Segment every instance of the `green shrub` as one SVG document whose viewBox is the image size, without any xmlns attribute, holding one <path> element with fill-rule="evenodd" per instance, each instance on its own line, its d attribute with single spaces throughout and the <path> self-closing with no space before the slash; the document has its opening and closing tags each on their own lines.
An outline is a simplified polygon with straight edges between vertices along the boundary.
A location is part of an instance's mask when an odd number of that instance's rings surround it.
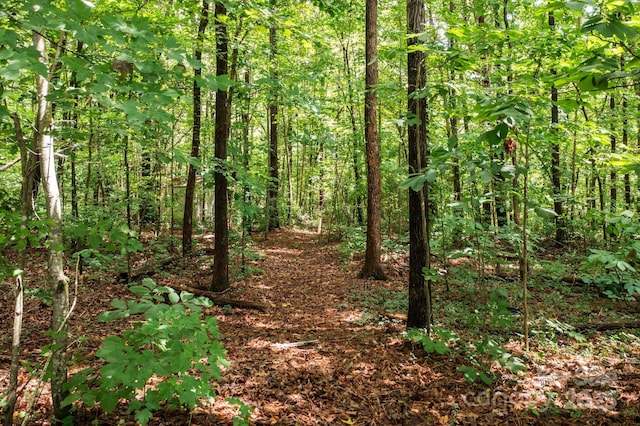
<svg viewBox="0 0 640 426">
<path fill-rule="evenodd" d="M 79 399 L 90 408 L 99 403 L 101 408 L 108 413 L 112 412 L 121 400 L 128 401 L 128 413 L 135 412 L 135 419 L 143 425 L 151 418 L 153 411 L 162 408 L 185 408 L 192 410 L 204 400 L 211 400 L 215 395 L 213 384 L 221 375 L 221 368 L 228 365 L 220 338 L 216 317 L 201 318 L 201 307 L 212 305 L 207 298 L 195 298 L 192 293 L 183 292 L 179 294 L 169 287 L 161 287 L 147 277 L 140 285 L 134 285 L 129 289 L 140 298 L 132 301 L 113 300 L 112 305 L 115 309 L 99 316 L 101 322 L 141 315 L 143 318 L 120 336 L 109 336 L 105 338 L 101 349 L 95 354 L 104 361 L 97 377 L 97 386 L 89 388 L 86 379 L 94 371 L 90 368 L 75 374 L 68 383 L 70 394 L 64 403 L 71 404 Z"/>
</svg>

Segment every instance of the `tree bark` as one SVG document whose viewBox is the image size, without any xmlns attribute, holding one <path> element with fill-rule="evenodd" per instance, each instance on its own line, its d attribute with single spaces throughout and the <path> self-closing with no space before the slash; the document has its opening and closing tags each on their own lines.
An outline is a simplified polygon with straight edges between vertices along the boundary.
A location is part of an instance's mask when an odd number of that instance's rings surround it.
<svg viewBox="0 0 640 426">
<path fill-rule="evenodd" d="M 223 90 L 217 90 L 215 108 L 216 112 L 215 123 L 215 157 L 216 169 L 214 178 L 215 184 L 215 213 L 214 270 L 211 291 L 218 292 L 226 290 L 229 286 L 228 261 L 229 263 L 228 244 L 228 202 L 227 195 L 228 187 L 226 163 L 227 155 L 227 145 L 229 136 L 230 118 L 227 91 Z M 226 5 L 221 1 L 217 1 L 215 8 L 216 45 L 217 54 L 216 59 L 216 76 L 222 76 L 228 74 L 228 41 L 227 28 L 225 23 L 226 15 Z"/>
<path fill-rule="evenodd" d="M 366 7 L 365 53 L 366 59 L 365 94 L 364 112 L 365 118 L 365 137 L 367 168 L 367 238 L 364 265 L 358 277 L 363 278 L 373 278 L 379 280 L 386 279 L 381 263 L 381 227 L 382 215 L 381 208 L 382 204 L 380 158 L 377 125 L 377 96 L 378 74 L 377 43 L 377 0 L 366 0 Z"/>
<path fill-rule="evenodd" d="M 617 205 L 617 172 L 615 167 L 612 167 L 610 174 L 610 212 L 615 213 Z M 615 133 L 615 126 L 612 119 L 610 138 L 610 143 L 611 153 L 615 154 L 617 147 L 617 141 Z M 616 103 L 614 94 L 612 93 L 610 96 L 610 101 L 609 105 L 611 117 L 613 117 L 615 113 Z"/>
<path fill-rule="evenodd" d="M 412 123 L 408 126 L 409 168 L 409 173 L 416 173 L 422 170 L 424 154 L 423 150 L 425 143 L 426 102 L 424 98 L 417 95 L 424 85 L 425 78 L 424 59 L 424 52 L 411 49 L 420 42 L 417 35 L 423 33 L 424 19 L 424 0 L 407 0 L 408 66 L 408 106 L 409 118 L 420 122 L 418 124 Z M 407 321 L 407 328 L 428 328 L 431 315 L 423 271 L 427 264 L 426 230 L 423 204 L 421 198 L 421 193 L 409 189 L 409 237 L 410 243 L 409 266 L 409 301 Z"/>
<path fill-rule="evenodd" d="M 345 42 L 344 38 L 341 38 L 345 73 L 347 78 L 347 90 L 348 106 L 353 142 L 353 148 L 352 157 L 356 198 L 355 212 L 358 225 L 362 226 L 364 222 L 362 207 L 363 202 L 360 190 L 361 184 L 361 175 L 359 163 L 359 157 L 358 153 L 360 144 L 358 135 L 356 115 L 356 108 L 354 100 L 352 74 L 349 53 L 349 46 Z"/>
<path fill-rule="evenodd" d="M 270 98 L 268 110 L 269 120 L 269 172 L 267 210 L 268 218 L 267 225 L 269 231 L 280 227 L 278 207 L 279 181 L 278 139 L 278 107 L 277 103 L 278 97 L 274 81 L 278 79 L 277 66 L 277 37 L 277 31 L 276 24 L 273 22 L 269 29 L 269 40 L 271 59 L 271 65 L 272 91 Z"/>
<path fill-rule="evenodd" d="M 188 167 L 188 174 L 187 183 L 185 191 L 184 210 L 182 230 L 182 253 L 183 257 L 187 256 L 192 253 L 193 247 L 192 239 L 193 229 L 193 216 L 194 198 L 196 179 L 196 170 L 193 164 L 190 163 Z M 193 94 L 193 122 L 191 152 L 191 158 L 200 158 L 201 115 L 202 114 L 201 95 L 201 89 L 199 85 L 198 80 L 202 73 L 202 69 L 198 67 L 194 69 Z M 195 56 L 198 61 L 202 61 L 202 47 L 205 33 L 208 22 L 209 4 L 207 0 L 203 0 L 197 35 Z"/>
<path fill-rule="evenodd" d="M 41 172 L 46 200 L 47 217 L 50 222 L 48 235 L 49 251 L 48 261 L 49 277 L 49 283 L 51 290 L 53 345 L 51 360 L 51 369 L 52 373 L 51 384 L 52 401 L 55 418 L 60 421 L 68 415 L 68 407 L 63 407 L 62 402 L 67 394 L 63 388 L 67 378 L 66 355 L 67 344 L 66 321 L 69 309 L 68 280 L 64 273 L 63 240 L 63 223 L 60 196 L 55 165 L 55 155 L 53 138 L 51 134 L 53 123 L 51 104 L 47 99 L 49 92 L 49 81 L 44 77 L 38 74 L 37 81 L 37 90 L 38 104 L 36 133 L 41 152 Z M 44 36 L 40 33 L 33 31 L 33 44 L 40 54 L 41 63 L 48 63 Z"/>
<path fill-rule="evenodd" d="M 551 129 L 553 141 L 551 147 L 552 187 L 554 203 L 554 212 L 556 213 L 555 222 L 555 240 L 556 244 L 560 245 L 564 244 L 566 237 L 566 228 L 564 214 L 564 208 L 562 200 L 561 170 L 560 157 L 561 159 L 558 129 L 559 124 L 558 93 L 556 86 L 552 83 L 551 90 Z M 555 31 L 555 18 L 552 10 L 548 15 L 548 24 L 551 30 Z M 556 75 L 556 70 L 551 68 L 551 74 Z"/>
</svg>

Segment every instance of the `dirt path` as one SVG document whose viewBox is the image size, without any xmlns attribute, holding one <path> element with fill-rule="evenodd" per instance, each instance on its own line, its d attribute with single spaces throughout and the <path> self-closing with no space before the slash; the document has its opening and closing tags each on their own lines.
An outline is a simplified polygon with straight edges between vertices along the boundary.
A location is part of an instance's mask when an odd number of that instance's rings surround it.
<svg viewBox="0 0 640 426">
<path fill-rule="evenodd" d="M 362 325 L 360 312 L 354 309 L 350 298 L 355 286 L 370 285 L 366 280 L 355 280 L 354 273 L 341 265 L 337 246 L 320 242 L 315 235 L 299 231 L 279 230 L 269 235 L 268 241 L 258 243 L 266 256 L 260 267 L 265 273 L 235 284 L 247 288 L 243 296 L 248 298 L 252 293 L 271 307 L 266 314 L 244 311 L 218 317 L 232 366 L 220 387 L 220 395 L 238 397 L 255 408 L 256 422 L 267 424 L 382 424 L 419 423 L 427 419 L 423 410 L 412 402 L 428 388 L 427 369 L 412 361 L 402 349 L 396 330 Z M 310 342 L 302 346 L 293 346 L 298 342 Z"/>
</svg>

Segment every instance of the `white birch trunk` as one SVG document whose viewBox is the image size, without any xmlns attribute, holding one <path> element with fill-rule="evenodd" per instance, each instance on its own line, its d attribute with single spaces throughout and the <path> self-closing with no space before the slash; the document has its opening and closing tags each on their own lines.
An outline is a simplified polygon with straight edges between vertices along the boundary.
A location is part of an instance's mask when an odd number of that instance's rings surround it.
<svg viewBox="0 0 640 426">
<path fill-rule="evenodd" d="M 49 283 L 52 294 L 52 318 L 53 346 L 51 362 L 51 369 L 52 377 L 51 382 L 52 400 L 55 418 L 62 420 L 66 415 L 66 411 L 61 403 L 65 395 L 63 387 L 67 377 L 66 356 L 67 337 L 66 332 L 66 319 L 69 308 L 69 299 L 68 280 L 64 273 L 62 217 L 60 194 L 56 173 L 54 143 L 51 133 L 53 122 L 51 105 L 46 98 L 49 92 L 49 80 L 38 74 L 37 82 L 38 110 L 36 120 L 37 141 L 41 152 L 41 170 L 43 186 L 46 202 L 47 216 L 50 222 L 48 237 L 49 253 L 48 261 L 49 277 Z M 40 60 L 46 65 L 48 61 L 44 35 L 34 32 L 32 37 L 34 46 L 40 53 Z"/>
</svg>

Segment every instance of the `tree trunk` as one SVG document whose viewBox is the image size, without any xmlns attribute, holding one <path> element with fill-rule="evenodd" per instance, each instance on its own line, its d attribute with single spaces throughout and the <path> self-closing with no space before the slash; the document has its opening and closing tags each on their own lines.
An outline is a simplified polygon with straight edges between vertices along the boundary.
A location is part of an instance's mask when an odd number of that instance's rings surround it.
<svg viewBox="0 0 640 426">
<path fill-rule="evenodd" d="M 358 225 L 362 226 L 364 223 L 364 218 L 362 208 L 363 200 L 360 192 L 361 184 L 361 176 L 358 151 L 359 149 L 359 141 L 356 116 L 356 109 L 353 92 L 353 85 L 349 52 L 349 46 L 345 44 L 344 39 L 341 39 L 345 72 L 347 79 L 347 88 L 348 108 L 350 120 L 353 144 L 353 148 L 352 157 L 356 198 L 356 217 Z"/>
<path fill-rule="evenodd" d="M 555 222 L 555 240 L 556 244 L 560 245 L 564 244 L 566 237 L 566 230 L 564 214 L 564 208 L 562 200 L 562 195 L 560 153 L 560 148 L 558 130 L 559 122 L 558 95 L 558 91 L 554 84 L 551 85 L 551 99 L 552 103 L 551 110 L 551 131 L 553 141 L 551 147 L 552 187 L 554 203 L 554 212 L 556 213 Z M 551 30 L 555 31 L 555 18 L 552 10 L 548 15 L 548 24 Z M 551 74 L 555 76 L 556 70 L 551 68 Z"/>
<path fill-rule="evenodd" d="M 38 109 L 36 124 L 37 137 L 41 152 L 41 171 L 46 201 L 47 217 L 50 223 L 48 235 L 49 251 L 48 265 L 49 273 L 49 283 L 51 291 L 53 346 L 51 358 L 51 389 L 54 414 L 57 420 L 62 420 L 67 416 L 68 407 L 62 407 L 62 402 L 66 395 L 63 387 L 66 382 L 67 375 L 66 356 L 67 343 L 66 322 L 69 306 L 68 280 L 64 273 L 62 214 L 59 189 L 55 166 L 54 143 L 51 134 L 53 122 L 51 106 L 47 99 L 49 91 L 49 83 L 46 77 L 38 75 L 37 82 Z M 33 44 L 40 54 L 40 62 L 47 63 L 45 40 L 43 34 L 33 31 Z"/>
<path fill-rule="evenodd" d="M 249 112 L 251 109 L 251 93 L 246 93 L 246 104 L 241 116 L 243 128 L 242 149 L 242 165 L 244 173 L 242 200 L 242 210 L 241 257 L 241 263 L 242 273 L 245 273 L 246 262 L 245 255 L 247 235 L 250 230 L 252 217 L 248 213 L 248 204 L 250 201 L 250 188 L 248 183 L 249 169 L 249 153 L 250 131 L 250 126 L 251 116 Z M 244 75 L 244 81 L 248 88 L 251 82 L 251 77 L 249 69 L 246 69 Z"/>
<path fill-rule="evenodd" d="M 277 90 L 274 84 L 272 91 L 268 108 L 269 122 L 269 166 L 268 199 L 267 209 L 268 217 L 268 230 L 278 229 L 280 225 L 279 220 L 278 204 L 279 182 L 278 141 L 278 119 Z M 269 29 L 269 39 L 271 59 L 271 74 L 272 80 L 278 79 L 277 68 L 277 45 L 276 34 L 277 30 L 274 22 Z"/>
<path fill-rule="evenodd" d="M 226 290 L 229 286 L 228 265 L 229 260 L 228 249 L 228 201 L 227 196 L 228 184 L 226 174 L 227 145 L 229 136 L 230 123 L 229 104 L 226 90 L 217 90 L 215 108 L 216 112 L 215 123 L 215 162 L 216 166 L 215 177 L 215 215 L 214 270 L 211 291 L 218 292 Z M 226 75 L 228 71 L 228 44 L 227 27 L 225 23 L 226 17 L 226 5 L 221 1 L 217 1 L 215 9 L 216 45 L 217 54 L 216 59 L 216 76 Z"/>
<path fill-rule="evenodd" d="M 193 217 L 194 197 L 196 181 L 196 168 L 190 163 L 188 167 L 188 175 L 185 193 L 184 208 L 182 231 L 182 256 L 187 256 L 192 253 L 193 247 L 192 239 L 193 229 Z M 192 158 L 200 158 L 201 117 L 202 112 L 201 97 L 201 89 L 198 83 L 198 79 L 202 73 L 202 67 L 198 66 L 194 69 L 193 92 L 193 121 L 191 155 Z M 202 51 L 205 31 L 209 21 L 208 17 L 209 9 L 209 4 L 207 0 L 203 0 L 196 41 L 195 56 L 198 61 L 202 61 Z"/>
<path fill-rule="evenodd" d="M 378 74 L 377 47 L 377 0 L 366 0 L 366 26 L 365 47 L 366 65 L 365 88 L 365 135 L 367 170 L 367 238 L 364 265 L 358 277 L 362 278 L 386 279 L 381 263 L 381 236 L 382 204 L 380 159 L 377 124 L 377 96 Z"/>
<path fill-rule="evenodd" d="M 613 168 L 612 166 L 610 174 L 610 212 L 615 213 L 617 205 L 617 172 L 614 166 Z M 617 141 L 615 133 L 615 126 L 612 119 L 610 138 L 610 143 L 611 153 L 615 154 L 617 147 Z M 610 96 L 610 105 L 609 103 L 611 117 L 614 118 L 616 104 L 613 92 Z"/>
<path fill-rule="evenodd" d="M 407 0 L 408 66 L 408 110 L 410 118 L 420 120 L 419 124 L 412 123 L 408 126 L 409 168 L 409 173 L 417 173 L 422 169 L 424 152 L 421 152 L 425 144 L 425 134 L 424 127 L 426 119 L 426 105 L 425 98 L 415 96 L 423 88 L 425 77 L 424 60 L 425 56 L 423 51 L 410 49 L 419 43 L 417 35 L 423 33 L 424 19 L 424 0 Z M 407 328 L 428 328 L 431 315 L 423 271 L 426 266 L 427 252 L 423 212 L 424 211 L 420 193 L 409 189 L 409 233 L 410 245 L 409 268 L 409 301 L 407 323 Z"/>
</svg>

